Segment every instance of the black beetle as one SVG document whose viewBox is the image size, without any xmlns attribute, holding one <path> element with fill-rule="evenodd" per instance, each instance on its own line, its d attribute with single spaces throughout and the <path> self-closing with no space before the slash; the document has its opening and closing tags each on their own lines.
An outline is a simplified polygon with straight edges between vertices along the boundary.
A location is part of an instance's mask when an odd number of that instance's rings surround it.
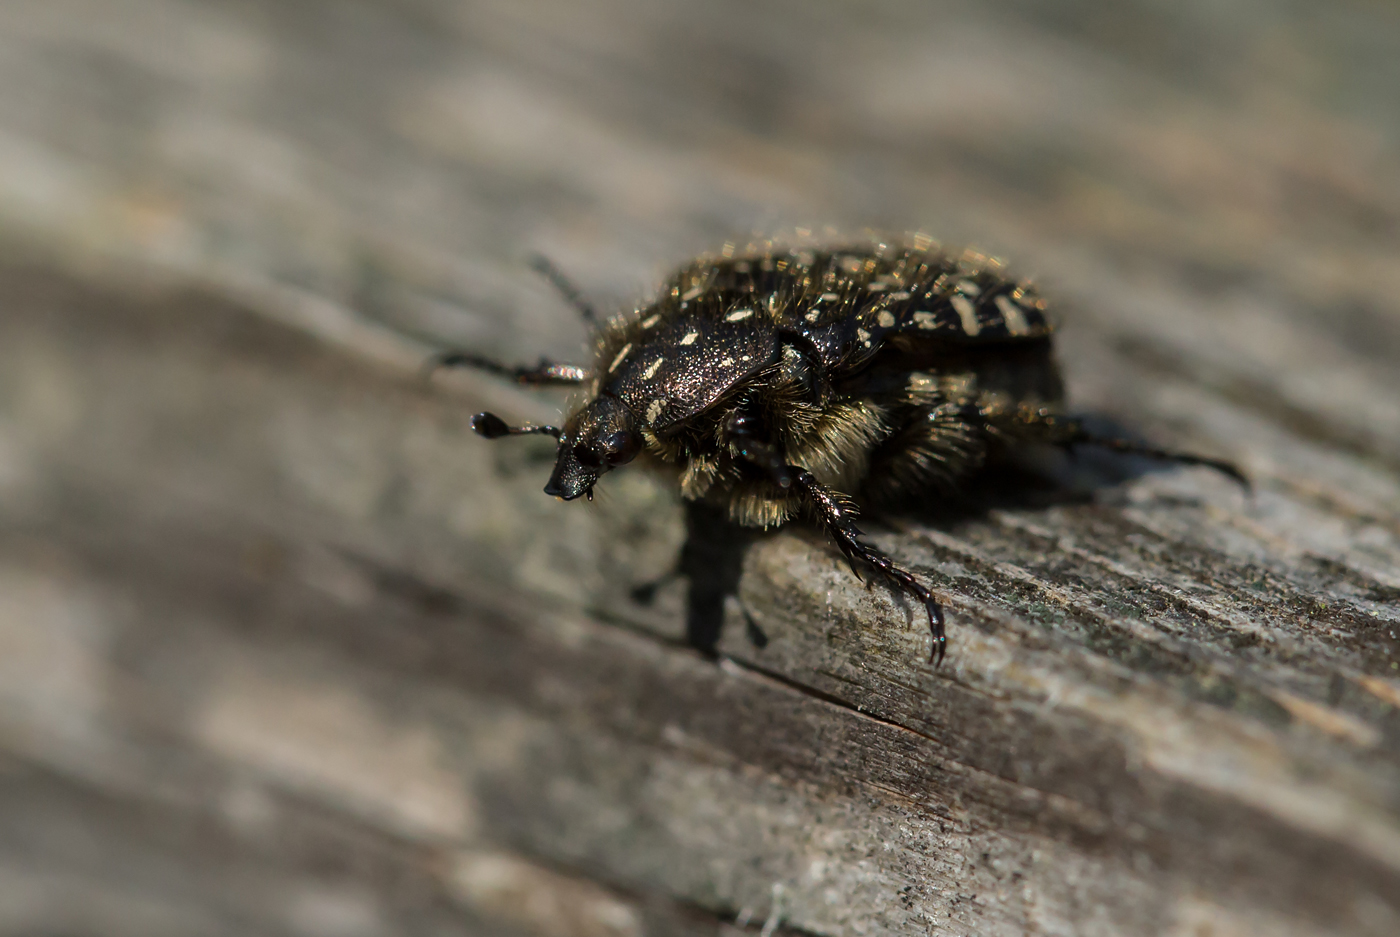
<svg viewBox="0 0 1400 937">
<path fill-rule="evenodd" d="M 896 509 L 932 489 L 948 488 L 977 470 L 997 447 L 1020 442 L 1083 444 L 1212 467 L 1245 481 L 1230 463 L 1092 435 L 1080 421 L 1062 413 L 1062 382 L 1051 356 L 1051 332 L 1043 301 L 1029 283 L 1008 278 L 997 261 L 974 253 L 946 254 L 929 238 L 820 249 L 760 244 L 696 260 L 672 275 L 654 303 L 603 324 L 573 286 L 545 260 L 535 263 L 598 330 L 593 368 L 542 362 L 532 367 L 509 367 L 465 351 L 440 354 L 433 365 L 478 367 L 532 385 L 588 385 L 588 398 L 561 427 L 508 425 L 490 412 L 476 415 L 472 428 L 485 437 L 540 433 L 558 438 L 557 460 L 544 492 L 569 500 L 589 496 L 601 475 L 642 455 L 679 467 L 682 496 L 714 502 L 738 525 L 768 527 L 805 513 L 822 524 L 851 564 L 868 563 L 889 582 L 914 594 L 926 608 L 933 639 L 932 659 L 942 661 L 946 646 L 942 611 L 931 591 L 891 558 L 862 540 L 852 496 L 883 509 Z"/>
</svg>

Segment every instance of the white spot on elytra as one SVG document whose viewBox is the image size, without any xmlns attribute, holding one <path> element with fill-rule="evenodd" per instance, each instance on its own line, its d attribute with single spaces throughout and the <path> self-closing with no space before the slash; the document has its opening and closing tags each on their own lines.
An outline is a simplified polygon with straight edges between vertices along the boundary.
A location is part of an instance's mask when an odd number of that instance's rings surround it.
<svg viewBox="0 0 1400 937">
<path fill-rule="evenodd" d="M 753 313 L 753 309 L 741 309 L 730 313 L 725 317 L 725 321 L 730 322 L 737 322 L 749 318 Z"/>
<path fill-rule="evenodd" d="M 664 357 L 657 357 L 647 368 L 642 375 L 644 379 L 651 379 L 664 361 Z"/>
<path fill-rule="evenodd" d="M 627 343 L 619 352 L 609 367 L 608 372 L 615 371 L 631 352 L 633 347 L 632 343 Z"/>
<path fill-rule="evenodd" d="M 838 301 L 840 297 L 839 294 L 832 292 L 822 293 L 818 300 L 826 302 Z"/>
<path fill-rule="evenodd" d="M 871 344 L 871 336 L 869 332 L 864 329 L 857 329 L 857 338 L 867 347 Z"/>
<path fill-rule="evenodd" d="M 805 322 L 814 323 L 818 321 L 821 315 L 820 310 L 814 309 L 804 315 Z"/>
<path fill-rule="evenodd" d="M 876 281 L 868 284 L 866 288 L 868 292 L 880 292 L 885 290 L 888 288 L 888 284 Z"/>
<path fill-rule="evenodd" d="M 703 288 L 699 286 L 695 286 L 681 296 L 681 300 L 688 302 L 697 298 L 703 293 Z"/>
<path fill-rule="evenodd" d="M 653 423 L 657 420 L 665 406 L 665 399 L 659 398 L 652 401 L 649 405 L 646 412 L 646 418 L 649 423 Z"/>
<path fill-rule="evenodd" d="M 1004 295 L 1000 295 L 995 298 L 995 303 L 1006 321 L 1008 332 L 1013 335 L 1023 335 L 1030 331 L 1029 325 L 1021 309 Z"/>
<path fill-rule="evenodd" d="M 735 358 L 727 356 L 720 361 L 720 366 L 725 367 L 732 366 L 735 362 Z"/>
<path fill-rule="evenodd" d="M 914 313 L 913 317 L 916 324 L 919 328 L 929 330 L 937 328 L 937 323 L 935 315 L 931 312 L 927 311 L 919 311 Z"/>
<path fill-rule="evenodd" d="M 883 328 L 892 328 L 895 324 L 896 320 L 894 315 L 887 310 L 883 310 L 878 314 L 877 321 L 878 325 Z"/>
<path fill-rule="evenodd" d="M 910 298 L 910 293 L 903 290 L 890 294 L 890 298 L 894 300 L 906 300 Z"/>
<path fill-rule="evenodd" d="M 699 332 L 693 331 L 686 334 L 679 342 L 680 345 L 687 346 L 693 344 L 699 336 Z"/>
<path fill-rule="evenodd" d="M 640 324 L 643 329 L 649 329 L 655 326 L 661 319 L 661 315 L 659 313 L 651 316 L 643 320 Z"/>
<path fill-rule="evenodd" d="M 749 355 L 744 355 L 740 357 L 740 361 L 746 362 L 750 361 L 753 357 Z"/>
<path fill-rule="evenodd" d="M 959 294 L 955 294 L 950 297 L 950 302 L 960 318 L 964 332 L 969 336 L 975 336 L 979 333 L 981 326 L 977 319 L 974 305 L 968 298 Z"/>
<path fill-rule="evenodd" d="M 981 294 L 981 288 L 975 282 L 968 280 L 962 280 L 957 285 L 957 289 L 964 294 L 971 296 L 977 296 Z"/>
</svg>

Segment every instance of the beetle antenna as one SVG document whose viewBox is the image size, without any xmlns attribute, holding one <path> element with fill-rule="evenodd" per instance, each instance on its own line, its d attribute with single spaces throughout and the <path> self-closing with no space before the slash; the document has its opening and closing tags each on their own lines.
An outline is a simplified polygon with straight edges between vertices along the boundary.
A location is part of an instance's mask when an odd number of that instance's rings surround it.
<svg viewBox="0 0 1400 937">
<path fill-rule="evenodd" d="M 561 430 L 555 426 L 527 424 L 520 426 L 510 426 L 498 416 L 487 411 L 472 416 L 471 427 L 476 433 L 488 439 L 497 439 L 510 435 L 548 435 L 558 439 L 561 435 Z"/>
</svg>

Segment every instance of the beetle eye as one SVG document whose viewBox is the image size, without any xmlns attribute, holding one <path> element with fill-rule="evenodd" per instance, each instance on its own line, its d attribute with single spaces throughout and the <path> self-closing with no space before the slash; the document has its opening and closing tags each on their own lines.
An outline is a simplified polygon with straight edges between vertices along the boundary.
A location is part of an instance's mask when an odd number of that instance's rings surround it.
<svg viewBox="0 0 1400 937">
<path fill-rule="evenodd" d="M 641 441 L 637 434 L 625 431 L 620 431 L 602 438 L 599 442 L 599 448 L 603 461 L 610 467 L 621 465 L 632 461 L 640 451 Z"/>
</svg>

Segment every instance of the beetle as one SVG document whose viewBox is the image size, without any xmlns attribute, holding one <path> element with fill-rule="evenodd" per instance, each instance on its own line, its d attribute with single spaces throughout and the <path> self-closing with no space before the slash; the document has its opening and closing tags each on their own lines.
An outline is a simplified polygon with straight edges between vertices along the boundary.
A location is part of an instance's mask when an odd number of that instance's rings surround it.
<svg viewBox="0 0 1400 937">
<path fill-rule="evenodd" d="M 466 351 L 443 352 L 431 365 L 479 368 L 526 384 L 582 386 L 587 395 L 562 426 L 509 424 L 492 413 L 476 414 L 471 427 L 486 438 L 545 433 L 558 439 L 556 463 L 543 491 L 567 501 L 588 497 L 603 475 L 642 456 L 677 467 L 682 497 L 716 504 L 737 525 L 768 528 L 805 514 L 825 528 L 858 577 L 864 565 L 923 604 L 933 640 L 930 660 L 941 663 L 947 647 L 941 602 L 909 570 L 863 539 L 857 520 L 857 501 L 885 511 L 897 510 L 931 491 L 948 490 L 977 471 L 996 452 L 1016 443 L 1093 444 L 1128 453 L 1214 467 L 1243 482 L 1245 477 L 1228 462 L 1095 435 L 1063 410 L 1063 385 L 1052 355 L 1052 327 L 1035 286 L 1007 275 L 1000 262 L 973 252 L 949 253 L 925 236 L 824 247 L 783 247 L 769 241 L 698 258 L 671 275 L 653 302 L 605 323 L 563 274 L 541 257 L 534 262 L 596 331 L 592 367 L 550 362 L 516 368 Z"/>
</svg>

